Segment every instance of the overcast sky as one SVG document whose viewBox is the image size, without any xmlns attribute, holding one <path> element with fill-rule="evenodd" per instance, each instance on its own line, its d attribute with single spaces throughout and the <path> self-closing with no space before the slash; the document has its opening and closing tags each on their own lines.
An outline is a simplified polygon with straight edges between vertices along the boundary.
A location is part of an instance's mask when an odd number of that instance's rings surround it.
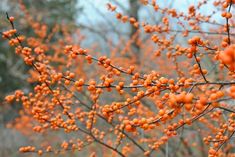
<svg viewBox="0 0 235 157">
<path fill-rule="evenodd" d="M 104 19 L 103 18 L 98 12 L 97 14 L 97 9 L 102 13 L 107 16 L 112 13 L 108 12 L 110 11 L 107 11 L 106 4 L 109 2 L 111 2 L 111 0 L 80 0 L 79 5 L 79 6 L 83 6 L 85 15 L 81 15 L 83 16 L 79 17 L 78 22 L 86 22 L 87 17 L 93 21 L 96 22 Z M 157 4 L 158 4 L 162 7 L 166 7 L 170 5 L 170 3 L 173 3 L 172 8 L 174 8 L 180 11 L 184 11 L 183 12 L 187 11 L 188 7 L 189 6 L 198 2 L 200 0 L 157 0 Z M 199 10 L 205 14 L 208 14 L 212 12 L 212 8 L 211 7 L 209 8 L 205 6 L 203 7 Z M 118 0 L 119 3 L 123 4 L 124 7 L 128 8 L 128 0 Z M 144 6 L 151 10 L 152 9 L 154 9 L 150 6 Z M 209 6 L 211 6 L 211 3 L 214 1 L 210 1 L 208 5 Z M 96 9 L 93 8 L 95 7 Z M 144 15 L 144 12 L 143 13 Z"/>
</svg>

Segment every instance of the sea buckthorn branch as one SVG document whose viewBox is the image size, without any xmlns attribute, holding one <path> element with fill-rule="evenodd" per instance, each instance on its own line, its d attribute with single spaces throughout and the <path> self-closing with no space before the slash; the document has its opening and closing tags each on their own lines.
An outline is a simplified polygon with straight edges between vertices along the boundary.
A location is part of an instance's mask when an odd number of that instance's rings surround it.
<svg viewBox="0 0 235 157">
<path fill-rule="evenodd" d="M 109 66 L 121 72 L 122 73 L 130 75 L 135 75 L 131 72 L 134 70 L 132 66 L 129 72 L 128 72 L 111 64 L 108 63 Z M 103 61 L 101 61 L 93 57 L 92 58 L 92 59 L 102 64 L 103 64 Z M 137 77 L 144 80 L 144 77 L 140 76 Z M 88 56 L 86 54 L 83 55 Z"/>
<path fill-rule="evenodd" d="M 173 132 L 175 133 L 172 135 L 176 136 L 177 135 L 176 131 L 181 128 L 185 126 L 186 124 L 189 125 L 190 125 L 198 119 L 203 116 L 207 114 L 213 110 L 215 108 L 213 108 L 206 112 L 206 111 L 210 106 L 212 104 L 208 104 L 204 110 L 197 116 L 196 117 L 191 119 L 187 119 L 185 123 L 183 120 L 179 122 L 179 126 L 175 125 L 168 131 Z M 174 109 L 172 110 L 166 114 L 170 115 L 173 114 L 173 113 L 175 110 Z M 155 121 L 153 122 L 156 123 L 160 122 L 160 121 L 162 117 L 161 117 Z M 151 149 L 150 153 L 152 153 L 154 150 L 155 149 Z M 168 136 L 169 137 L 171 137 L 170 133 Z M 165 140 L 168 141 L 168 139 Z"/>
<path fill-rule="evenodd" d="M 207 19 L 203 19 L 203 17 L 198 17 L 200 18 L 193 16 L 188 16 L 182 13 L 179 13 L 178 16 L 176 10 L 173 9 L 171 10 L 167 8 L 162 8 L 153 1 L 152 4 L 151 4 L 147 2 L 147 5 L 149 5 L 153 7 L 156 12 L 160 11 L 159 10 L 163 13 L 167 13 L 168 11 L 170 12 L 172 17 L 174 18 L 179 17 L 185 19 L 193 19 L 198 21 L 199 22 L 211 24 L 213 25 L 224 26 L 223 24 L 218 23 L 214 21 L 210 21 Z M 193 8 L 195 9 L 194 6 Z M 191 10 L 193 10 L 192 8 Z"/>
<path fill-rule="evenodd" d="M 85 131 L 87 130 L 80 128 L 82 127 L 80 127 L 76 130 L 81 132 L 92 137 L 95 141 L 96 142 L 114 151 L 120 155 L 121 156 L 125 156 L 125 155 L 121 153 L 121 152 L 116 149 L 118 148 L 115 148 L 111 146 L 110 146 L 107 144 L 103 142 L 94 136 L 91 131 Z M 46 119 L 42 118 L 42 119 L 50 124 L 54 124 L 58 127 L 62 129 L 64 129 L 66 128 L 62 125 L 58 125 L 57 123 L 53 123 L 53 121 L 51 120 Z M 19 150 L 22 152 L 29 152 L 27 148 L 26 150 L 25 147 L 23 147 Z M 87 106 L 91 111 L 93 109 Z M 39 154 L 43 153 L 41 152 L 41 150 Z M 35 151 L 34 149 L 33 152 Z"/>
<path fill-rule="evenodd" d="M 95 99 L 91 107 L 91 111 L 89 112 L 93 113 L 91 119 L 91 123 L 90 130 L 92 130 L 94 123 L 94 119 L 96 114 L 97 104 L 96 106 L 97 102 L 97 101 L 99 97 L 101 94 L 101 92 L 97 94 L 97 99 Z M 103 85 L 105 81 L 105 79 L 102 84 Z"/>
<path fill-rule="evenodd" d="M 131 137 L 122 129 L 118 129 L 118 131 L 119 131 L 123 134 L 135 145 L 143 152 L 145 152 L 145 149 L 139 144 Z M 105 117 L 99 113 L 96 113 L 97 116 L 103 120 L 108 124 L 112 126 L 114 129 L 116 124 L 114 124 L 111 122 Z M 77 99 L 81 104 L 82 105 L 88 109 L 91 110 L 92 108 L 80 99 L 77 95 L 73 94 L 73 97 Z M 69 90 L 65 85 L 64 87 L 68 92 Z"/>
<path fill-rule="evenodd" d="M 206 45 L 203 45 L 197 44 L 198 47 L 202 47 L 209 50 L 213 51 L 217 51 L 219 49 L 217 47 L 215 48 L 210 47 Z"/>
<path fill-rule="evenodd" d="M 226 28 L 228 40 L 228 45 L 232 44 L 231 43 L 231 42 L 230 35 L 231 37 L 230 32 L 229 19 L 230 18 L 232 17 L 228 15 L 231 15 L 230 10 L 231 12 L 232 2 L 233 4 L 232 0 L 230 0 L 230 2 L 228 8 L 228 13 L 227 11 L 228 16 L 226 16 Z"/>
<path fill-rule="evenodd" d="M 124 138 L 122 135 L 121 137 L 122 133 L 121 133 L 119 139 L 116 140 L 116 144 L 115 148 L 117 149 L 121 144 L 122 139 L 124 139 Z M 124 126 L 121 130 L 122 131 L 120 132 L 124 132 L 125 128 Z M 143 149 L 143 151 L 144 151 L 144 150 Z"/>
<path fill-rule="evenodd" d="M 124 136 L 126 137 L 135 145 L 143 152 L 145 152 L 145 149 L 139 144 L 131 137 L 124 131 L 124 126 L 123 129 L 118 129 L 118 132 L 119 130 L 122 134 L 126 135 Z M 116 124 L 114 124 L 108 120 L 106 119 L 108 118 L 106 118 L 99 113 L 97 113 L 97 116 L 104 120 L 106 122 L 114 128 L 115 128 Z M 78 99 L 78 97 L 74 95 L 74 97 Z M 86 104 L 84 102 L 81 104 Z"/>
<path fill-rule="evenodd" d="M 235 82 L 197 82 L 195 83 L 189 84 L 193 86 L 192 87 L 200 85 L 210 84 L 215 85 L 228 85 L 235 84 Z M 129 103 L 125 104 L 118 108 L 114 110 L 109 111 L 109 112 L 113 112 L 123 108 L 132 104 L 140 100 L 141 99 L 143 98 L 141 96 L 140 98 Z M 152 93 L 147 93 L 144 95 L 142 96 L 144 97 L 152 94 L 155 92 L 150 92 Z M 180 84 L 179 84 L 179 86 L 185 86 Z M 163 90 L 165 90 L 164 88 Z"/>
<path fill-rule="evenodd" d="M 115 85 L 110 84 L 109 86 L 101 85 L 97 85 L 93 87 L 98 88 L 102 88 L 100 89 L 105 88 L 117 88 L 118 85 L 113 84 Z M 145 88 L 145 86 L 144 85 L 140 85 L 126 86 L 125 85 L 121 87 L 124 89 L 127 88 L 127 89 L 134 88 Z M 62 78 L 65 78 L 63 79 L 68 80 L 72 82 L 76 83 L 76 80 L 69 78 L 65 77 L 67 76 L 62 76 Z M 86 83 L 85 83 L 81 86 L 84 86 L 89 87 L 90 85 Z M 152 84 L 151 86 L 153 86 Z"/>
<path fill-rule="evenodd" d="M 157 91 L 153 91 L 151 92 L 147 92 L 142 95 L 140 95 L 139 99 L 137 96 L 136 100 L 134 97 L 134 100 L 128 103 L 126 103 L 118 107 L 119 108 L 109 110 L 108 108 L 107 113 L 107 114 L 111 113 L 126 107 L 131 105 L 132 104 L 139 102 L 139 101 L 145 97 L 149 96 L 155 93 Z"/>
<path fill-rule="evenodd" d="M 225 145 L 230 139 L 231 141 L 231 139 L 235 133 L 235 128 L 234 131 L 230 134 L 228 138 L 220 141 L 219 142 L 223 141 L 222 142 L 218 148 L 217 148 L 216 152 L 218 152 L 221 148 L 221 146 L 222 148 L 224 144 Z"/>
<path fill-rule="evenodd" d="M 17 40 L 19 44 L 22 48 L 24 47 L 22 43 L 22 38 L 20 39 L 18 34 L 17 33 L 17 32 L 14 25 L 14 17 L 11 16 L 10 18 L 9 15 L 6 11 L 6 15 L 7 19 L 11 25 L 13 31 L 14 29 L 15 31 L 13 34 L 14 36 Z"/>
<path fill-rule="evenodd" d="M 191 122 L 193 122 L 197 120 L 201 117 L 207 114 L 216 108 L 224 110 L 230 112 L 234 113 L 235 111 L 232 110 L 224 107 L 219 106 L 217 107 L 218 106 L 213 106 L 210 110 L 206 112 L 206 110 L 213 104 L 211 103 L 215 103 L 215 102 L 208 102 L 208 103 L 202 112 L 199 113 L 196 117 L 192 118 Z M 148 123 L 151 124 L 152 124 L 160 122 L 163 117 L 163 116 L 159 117 L 158 119 L 154 120 L 151 122 Z M 182 127 L 186 124 L 190 123 L 188 121 L 187 123 L 185 122 L 183 123 L 177 127 L 176 128 L 175 130 L 177 130 Z M 217 100 L 216 103 L 226 101 L 224 100 L 231 100 L 231 98 L 226 98 L 228 99 L 221 99 Z M 167 113 L 166 114 L 170 116 L 171 115 L 175 112 L 176 109 L 173 109 Z M 133 125 L 133 127 L 139 127 L 139 125 Z M 183 104 L 180 106 L 183 107 Z"/>
<path fill-rule="evenodd" d="M 81 128 L 80 128 L 77 130 L 87 135 L 91 136 L 94 140 L 96 142 L 102 145 L 115 152 L 120 155 L 120 156 L 125 157 L 125 155 L 121 153 L 118 149 L 111 146 L 103 142 L 97 138 L 89 131 L 87 131 Z M 60 126 L 59 126 L 60 128 L 62 127 Z"/>
<path fill-rule="evenodd" d="M 230 126 L 224 123 L 223 125 L 223 122 L 220 126 L 220 132 L 216 134 L 214 139 L 213 140 L 211 136 L 207 136 L 209 137 L 203 139 L 207 144 L 209 143 L 213 143 L 213 147 L 210 148 L 209 153 L 210 154 L 214 154 L 218 155 L 218 152 L 223 145 L 227 142 L 228 142 L 229 137 L 225 135 L 227 131 L 228 132 L 229 130 L 229 132 L 233 131 L 232 132 L 234 131 L 233 127 Z M 234 135 L 232 134 L 234 133 L 230 134 L 230 136 Z M 214 147 L 215 149 L 212 148 Z M 218 136 L 219 135 L 221 136 Z"/>
<path fill-rule="evenodd" d="M 227 37 L 227 33 L 220 32 L 222 33 L 214 32 L 200 31 L 194 30 L 186 30 L 190 33 L 201 34 L 216 35 L 226 35 Z M 179 30 L 171 29 L 167 31 L 171 32 L 175 32 L 182 33 L 186 31 L 182 30 Z M 235 36 L 235 34 L 234 33 L 230 33 L 230 36 Z"/>
<path fill-rule="evenodd" d="M 191 123 L 190 124 L 194 122 L 203 116 L 214 110 L 214 107 L 213 107 L 209 110 L 207 112 L 207 108 L 208 110 L 211 105 L 211 103 L 209 103 L 205 108 L 199 115 L 194 118 L 191 119 L 193 120 L 189 120 L 191 121 L 187 123 Z M 175 130 L 177 130 L 182 127 L 186 124 L 188 124 L 184 122 L 184 123 L 177 127 Z"/>
<path fill-rule="evenodd" d="M 213 103 L 209 102 L 203 111 L 196 116 L 194 117 L 190 120 L 188 118 L 187 122 L 183 122 L 179 124 L 181 125 L 177 126 L 178 125 L 174 126 L 177 127 L 173 130 L 177 130 L 182 127 L 186 124 L 190 124 L 196 121 L 203 116 L 209 113 L 215 109 L 215 108 L 219 108 L 225 110 L 227 110 L 226 108 L 222 107 L 213 107 L 209 110 L 207 111 L 211 105 Z M 160 122 L 163 117 L 162 117 L 158 118 L 158 119 L 151 122 L 150 123 L 150 124 L 155 123 L 156 123 Z M 168 115 L 172 115 L 174 113 L 175 109 L 174 109 L 170 111 L 166 114 Z M 216 102 L 224 101 L 224 99 L 221 99 Z M 134 125 L 133 127 L 138 127 L 138 125 Z M 228 109 L 228 111 L 233 112 L 235 111 L 231 111 Z M 183 106 L 182 104 L 181 106 Z"/>
<path fill-rule="evenodd" d="M 235 81 L 230 81 L 232 82 L 226 81 L 217 81 L 215 82 L 196 82 L 184 84 L 178 83 L 180 84 L 177 84 L 175 85 L 182 86 L 188 85 L 193 86 L 197 86 L 208 85 L 206 84 L 211 85 L 221 85 L 225 86 L 227 85 L 231 85 L 235 84 Z M 141 85 L 129 86 L 123 86 L 123 88 L 143 88 L 146 86 L 139 84 Z M 94 87 L 97 88 L 107 88 L 112 87 L 110 88 L 115 88 L 119 85 L 102 86 L 101 84 L 101 86 L 97 85 L 97 86 Z M 65 77 L 67 76 L 62 76 L 62 78 L 63 78 L 70 81 L 75 82 L 76 82 L 76 80 L 69 78 Z M 84 83 L 83 85 L 85 86 L 89 86 L 89 84 Z M 167 83 L 166 85 L 163 85 L 163 87 L 167 87 Z M 149 85 L 150 87 L 153 86 L 157 86 L 155 85 Z"/>
<path fill-rule="evenodd" d="M 197 116 L 191 119 L 190 122 L 182 122 L 181 125 L 180 125 L 174 129 L 177 130 L 182 127 L 186 124 L 190 124 L 196 121 L 203 116 L 204 116 L 212 111 L 216 108 L 222 109 L 226 111 L 234 113 L 235 111 L 233 111 L 224 107 L 212 107 L 210 110 L 209 107 L 210 107 L 212 103 L 209 102 L 205 109 Z M 231 138 L 235 132 L 235 129 L 230 135 L 228 139 L 224 140 L 219 140 L 223 142 L 217 149 L 217 152 L 222 146 L 222 145 L 230 139 L 231 139 Z M 160 121 L 162 117 L 161 117 L 155 121 L 154 120 L 154 124 L 156 122 L 160 122 Z M 174 110 L 171 111 L 166 114 L 170 114 L 171 115 L 174 111 Z M 221 99 L 216 102 L 224 101 L 226 99 Z M 153 151 L 152 149 L 151 153 Z M 206 110 L 209 109 L 208 111 Z M 217 141 L 212 141 L 215 142 Z"/>
<path fill-rule="evenodd" d="M 108 86 L 95 86 L 95 88 L 114 88 L 118 89 L 121 87 L 118 85 L 110 85 Z M 147 88 L 143 85 L 139 85 L 131 86 L 133 85 L 129 86 L 121 86 L 122 89 L 129 88 L 135 88 L 133 89 L 138 88 L 143 88 L 141 87 Z M 75 82 L 76 85 L 76 81 L 72 79 L 66 78 L 65 79 L 71 80 L 69 81 Z M 85 84 L 84 85 L 84 86 L 88 86 L 88 87 L 91 85 Z"/>
<path fill-rule="evenodd" d="M 12 21 L 14 21 L 13 17 L 9 17 L 8 13 L 6 13 L 8 21 L 9 21 L 11 25 L 13 30 L 15 29 L 14 22 Z M 34 60 L 31 60 L 29 65 L 30 65 L 41 75 L 42 75 L 41 71 L 38 69 L 36 65 L 33 61 Z M 22 41 L 21 39 L 20 41 L 18 34 L 15 33 L 17 32 L 13 32 L 13 35 L 17 38 L 18 42 L 23 49 L 24 47 Z M 54 93 L 52 89 L 48 83 L 49 82 L 44 81 L 46 82 L 44 82 L 49 89 L 52 94 L 53 96 L 54 94 Z M 65 109 L 65 108 L 61 101 L 56 97 L 56 98 L 59 103 L 59 104 L 64 111 Z M 67 111 L 65 111 L 65 113 L 71 120 L 71 117 Z"/>
<path fill-rule="evenodd" d="M 206 78 L 203 72 L 200 62 L 195 53 L 193 54 L 194 56 L 194 58 L 196 62 L 199 67 L 200 72 L 203 78 L 206 83 L 209 82 Z"/>
<path fill-rule="evenodd" d="M 226 107 L 219 106 L 218 108 L 224 110 L 228 112 L 235 113 L 235 111 L 228 108 L 224 108 Z"/>
<path fill-rule="evenodd" d="M 84 148 L 92 144 L 91 142 L 89 143 L 90 142 L 83 144 L 81 145 L 83 146 L 77 147 L 73 144 L 71 144 L 66 143 L 66 147 L 67 148 L 60 149 L 56 150 L 58 149 L 54 149 L 50 146 L 47 146 L 46 149 L 46 151 L 43 151 L 43 149 L 38 149 L 38 151 L 35 147 L 31 146 L 22 147 L 18 150 L 21 152 L 26 153 L 37 153 L 39 155 L 50 153 L 59 154 L 59 153 L 63 153 L 69 151 L 75 152 L 73 151 L 77 150 L 80 151 L 80 149 Z M 69 145 L 68 147 L 67 144 Z"/>
<path fill-rule="evenodd" d="M 178 18 L 183 18 L 185 20 L 194 20 L 198 22 L 212 24 L 210 25 L 225 26 L 222 24 L 218 23 L 214 21 L 209 21 L 209 18 L 206 18 L 202 16 L 201 17 L 199 13 L 197 16 L 197 17 L 189 15 L 190 16 L 188 16 L 183 13 L 176 13 L 178 12 L 174 9 L 163 8 L 159 7 L 160 6 L 155 3 L 157 2 L 152 2 L 152 4 L 151 4 L 147 2 L 146 6 L 147 5 L 149 5 L 153 7 L 156 12 L 161 11 L 162 14 L 168 13 L 170 14 L 172 18 L 177 18 L 178 21 L 180 19 Z M 195 15 L 195 7 L 193 6 L 191 6 L 189 10 L 190 12 L 192 11 Z M 116 9 L 116 8 L 114 9 L 110 9 L 111 11 L 115 11 Z M 121 13 L 117 13 L 117 15 L 119 14 Z M 120 18 L 121 20 L 121 15 Z M 233 27 L 235 26 L 230 26 Z M 196 31 L 195 29 L 194 31 Z"/>
<path fill-rule="evenodd" d="M 119 131 L 123 134 L 124 134 L 126 138 L 127 138 L 135 145 L 143 152 L 145 152 L 144 148 L 139 144 L 131 137 L 124 131 L 124 126 L 123 129 L 118 129 L 118 131 Z M 97 116 L 104 120 L 106 123 L 110 125 L 111 125 L 114 129 L 116 124 L 114 124 L 111 122 L 106 119 L 108 118 L 106 118 L 100 114 L 98 113 L 97 112 Z M 82 103 L 84 107 L 85 105 L 88 109 L 89 108 L 88 105 L 87 105 L 83 102 L 81 100 L 81 105 Z M 75 95 L 73 96 L 80 101 L 78 97 Z M 116 148 L 118 147 L 117 145 Z"/>
<path fill-rule="evenodd" d="M 224 81 L 223 82 L 219 81 L 215 82 L 196 82 L 186 84 L 189 85 L 193 88 L 195 87 L 193 86 L 199 86 L 208 84 L 209 85 L 220 85 L 224 86 L 227 85 L 231 85 L 235 84 L 235 81 L 228 82 Z M 117 88 L 118 85 L 111 85 L 107 86 L 99 85 L 101 86 L 97 85 L 93 87 L 98 88 Z M 143 85 L 139 84 L 140 85 L 130 86 L 122 86 L 122 88 L 147 88 Z M 65 77 L 67 76 L 63 76 L 61 77 L 72 82 L 76 83 L 76 80 L 69 78 Z M 84 83 L 82 83 L 82 86 L 86 86 L 88 87 L 91 85 Z M 185 84 L 177 84 L 175 85 L 181 86 L 185 86 Z M 163 85 L 163 87 L 166 87 L 170 85 L 165 84 L 167 85 Z M 153 86 L 157 86 L 155 85 L 149 85 L 150 87 Z"/>
<path fill-rule="evenodd" d="M 105 57 L 101 57 L 98 59 L 93 56 L 87 54 L 86 50 L 84 50 L 80 49 L 79 51 L 78 49 L 79 53 L 77 52 L 73 52 L 73 51 L 71 52 L 72 54 L 85 56 L 87 59 L 92 60 L 98 62 L 98 64 L 102 64 L 102 65 L 106 64 L 107 66 L 117 70 L 120 72 L 125 74 L 134 76 L 137 75 L 136 77 L 140 79 L 145 80 L 145 78 L 139 74 L 135 74 L 133 73 L 134 69 L 134 67 L 132 66 L 126 71 L 122 69 L 124 68 L 120 68 L 112 64 L 111 65 L 110 59 L 108 59 Z M 152 84 L 155 84 L 154 80 L 153 82 L 152 80 Z M 70 47 L 69 49 L 71 50 Z"/>
<path fill-rule="evenodd" d="M 215 22 L 211 22 L 210 23 L 209 18 L 211 18 L 211 16 L 206 17 L 206 19 L 203 15 L 202 17 L 199 13 L 196 18 L 195 15 L 195 8 L 194 6 L 190 6 L 189 11 L 190 15 L 188 16 L 187 16 L 182 13 L 178 13 L 178 15 L 175 9 L 171 9 L 165 8 L 163 9 L 156 4 L 156 2 L 152 2 L 152 4 L 148 3 L 146 4 L 152 5 L 155 10 L 156 11 L 160 10 L 163 13 L 167 13 L 172 14 L 170 15 L 174 18 L 179 17 L 183 17 L 184 19 L 185 20 L 194 19 L 198 22 L 204 22 L 212 24 L 215 24 L 221 26 L 225 26 L 222 24 L 217 23 L 214 21 Z M 108 9 L 112 11 L 116 11 L 116 7 L 111 5 L 111 4 L 108 3 Z M 226 2 L 230 4 L 229 6 L 230 8 L 233 2 L 232 1 L 230 2 Z M 122 19 L 122 17 L 123 16 L 119 15 L 118 18 Z M 117 13 L 117 15 L 120 14 L 121 13 Z M 225 6 L 225 7 L 229 7 L 227 6 L 229 5 Z M 191 14 L 193 15 L 195 16 L 191 16 Z M 214 4 L 215 6 L 217 5 L 215 4 Z M 232 16 L 228 17 L 231 18 L 231 17 Z M 233 27 L 235 26 L 230 26 Z M 124 16 L 123 17 L 124 19 Z"/>
<path fill-rule="evenodd" d="M 21 152 L 27 153 L 28 152 L 32 152 L 36 153 L 36 152 L 40 155 L 42 155 L 42 153 L 48 152 L 46 153 L 50 152 L 59 153 L 60 151 L 61 150 L 57 151 L 52 151 L 52 149 L 51 145 L 49 149 L 48 146 L 45 152 L 43 152 L 43 150 L 41 149 L 37 151 L 36 151 L 35 147 L 28 146 L 26 147 L 22 147 L 18 150 Z M 42 118 L 38 117 L 40 121 L 42 120 L 46 122 L 52 126 L 55 126 L 62 129 L 66 129 L 67 127 L 61 123 L 62 124 L 56 123 L 55 122 L 53 119 L 53 117 L 50 121 L 48 118 L 44 118 L 45 116 L 42 117 L 40 117 Z M 74 151 L 76 149 L 76 145 L 75 147 L 74 144 L 71 147 L 71 149 L 67 148 L 69 147 L 68 145 L 64 146 L 63 145 L 63 149 L 66 149 L 63 151 L 72 150 Z M 80 128 L 75 129 L 78 131 L 80 131 L 86 134 L 88 134 L 88 132 L 79 127 Z M 92 140 L 91 142 L 89 142 L 85 145 L 88 145 L 92 143 Z M 62 148 L 63 143 L 61 146 Z M 77 149 L 81 149 L 79 148 L 77 148 Z M 85 146 L 84 144 L 83 147 Z"/>
<path fill-rule="evenodd" d="M 223 86 L 227 85 L 231 85 L 235 84 L 235 81 L 230 81 L 232 82 L 227 81 L 229 82 L 223 81 L 219 81 L 215 82 L 201 82 L 189 83 L 189 85 L 199 86 L 208 84 L 209 85 L 223 85 Z M 183 86 L 183 84 L 179 84 L 179 86 Z"/>
<path fill-rule="evenodd" d="M 53 89 L 52 89 L 48 83 L 49 82 L 44 81 L 46 82 L 44 82 L 49 89 L 51 93 L 56 99 L 59 103 L 59 104 L 67 116 L 71 119 L 72 118 L 68 112 L 69 111 L 66 111 L 64 106 L 57 96 L 55 96 Z M 42 74 L 40 70 L 39 71 L 36 65 L 32 62 L 32 66 L 41 76 Z"/>
<path fill-rule="evenodd" d="M 10 23 L 12 27 L 12 29 L 15 29 L 14 22 L 13 24 L 14 18 L 15 17 L 9 17 L 9 15 L 6 11 L 6 15 L 7 19 Z"/>
<path fill-rule="evenodd" d="M 121 153 L 121 152 L 117 150 L 117 148 L 112 147 L 107 144 L 103 142 L 98 140 L 93 136 L 93 137 L 95 140 L 95 141 L 104 146 L 118 153 L 120 156 L 125 157 L 125 155 Z"/>
<path fill-rule="evenodd" d="M 220 142 L 225 140 L 208 140 L 208 142 Z"/>
</svg>

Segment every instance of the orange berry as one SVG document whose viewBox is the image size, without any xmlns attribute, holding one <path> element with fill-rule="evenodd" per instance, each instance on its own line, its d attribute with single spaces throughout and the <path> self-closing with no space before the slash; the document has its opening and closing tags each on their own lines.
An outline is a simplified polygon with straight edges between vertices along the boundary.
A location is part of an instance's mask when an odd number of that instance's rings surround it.
<svg viewBox="0 0 235 157">
<path fill-rule="evenodd" d="M 184 106 L 187 111 L 191 110 L 192 108 L 192 104 L 188 103 L 187 102 Z"/>
<path fill-rule="evenodd" d="M 218 97 L 216 93 L 214 93 L 210 95 L 210 99 L 212 100 L 216 100 Z"/>
<path fill-rule="evenodd" d="M 162 116 L 165 114 L 165 110 L 161 109 L 160 109 L 158 113 L 161 117 Z"/>
<path fill-rule="evenodd" d="M 194 97 L 192 93 L 189 93 L 185 95 L 184 100 L 185 103 L 191 103 L 193 99 L 193 97 Z"/>
<path fill-rule="evenodd" d="M 231 93 L 235 93 L 235 85 L 234 85 L 230 87 L 230 91 Z"/>
<path fill-rule="evenodd" d="M 125 127 L 125 128 L 128 132 L 132 132 L 133 131 L 133 127 L 129 124 L 128 123 Z"/>
<path fill-rule="evenodd" d="M 208 100 L 206 96 L 200 96 L 199 102 L 204 105 L 207 104 Z"/>
<path fill-rule="evenodd" d="M 12 22 L 16 19 L 12 16 L 8 18 L 10 19 L 9 20 Z"/>
<path fill-rule="evenodd" d="M 232 17 L 232 15 L 229 11 L 227 14 L 226 12 L 226 18 L 228 18 L 228 19 Z"/>
<path fill-rule="evenodd" d="M 65 85 L 69 85 L 70 84 L 70 80 L 65 80 Z"/>
<path fill-rule="evenodd" d="M 38 155 L 42 155 L 43 154 L 42 150 L 38 150 Z"/>
</svg>

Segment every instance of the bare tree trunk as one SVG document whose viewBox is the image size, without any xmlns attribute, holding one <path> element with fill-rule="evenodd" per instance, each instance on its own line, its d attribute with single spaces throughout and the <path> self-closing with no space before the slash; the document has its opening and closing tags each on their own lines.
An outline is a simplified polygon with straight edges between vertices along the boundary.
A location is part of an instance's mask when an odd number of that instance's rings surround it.
<svg viewBox="0 0 235 157">
<path fill-rule="evenodd" d="M 130 34 L 130 38 L 135 37 L 134 41 L 131 46 L 132 50 L 136 55 L 136 60 L 137 64 L 140 64 L 140 48 L 138 44 L 137 43 L 139 36 L 139 34 L 137 34 L 138 29 L 132 25 L 131 26 Z M 137 0 L 129 0 L 130 10 L 129 9 L 130 13 L 130 16 L 134 18 L 138 21 L 139 21 L 138 10 L 139 12 L 140 6 L 140 5 Z"/>
</svg>

